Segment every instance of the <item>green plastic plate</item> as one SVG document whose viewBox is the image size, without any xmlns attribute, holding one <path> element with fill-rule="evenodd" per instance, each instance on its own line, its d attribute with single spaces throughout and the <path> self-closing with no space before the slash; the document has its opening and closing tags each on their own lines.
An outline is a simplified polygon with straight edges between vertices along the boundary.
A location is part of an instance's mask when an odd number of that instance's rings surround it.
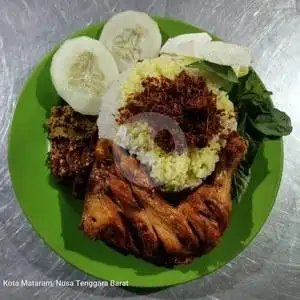
<svg viewBox="0 0 300 300">
<path fill-rule="evenodd" d="M 49 70 L 51 58 L 56 49 L 52 50 L 38 65 L 32 73 L 21 94 L 17 105 L 11 127 L 9 143 L 9 165 L 13 184 L 17 198 L 27 217 L 41 238 L 60 256 L 79 269 L 97 278 L 109 280 L 128 281 L 130 286 L 145 287 L 155 287 L 166 286 L 183 283 L 203 276 L 220 268 L 242 252 L 261 229 L 271 211 L 277 194 L 281 179 L 283 156 L 282 140 L 265 141 L 253 167 L 253 173 L 250 187 L 239 205 L 234 202 L 231 224 L 218 247 L 210 253 L 195 260 L 192 264 L 169 269 L 158 267 L 130 255 L 124 256 L 106 245 L 100 241 L 94 242 L 85 237 L 82 232 L 78 230 L 83 204 L 80 200 L 72 198 L 68 192 L 53 182 L 46 164 L 48 147 L 47 136 L 43 126 L 51 107 L 59 103 L 59 98 L 52 85 Z M 164 40 L 169 36 L 192 32 L 203 31 L 180 21 L 162 18 L 156 18 L 162 32 Z M 103 24 L 89 26 L 74 36 L 85 35 L 98 38 L 102 28 Z"/>
</svg>

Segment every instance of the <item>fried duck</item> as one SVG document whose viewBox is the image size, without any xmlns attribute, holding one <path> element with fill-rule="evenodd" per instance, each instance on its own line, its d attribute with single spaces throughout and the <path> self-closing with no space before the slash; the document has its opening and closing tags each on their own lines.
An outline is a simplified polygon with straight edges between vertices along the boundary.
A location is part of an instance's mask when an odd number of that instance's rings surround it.
<svg viewBox="0 0 300 300">
<path fill-rule="evenodd" d="M 223 151 L 211 182 L 202 185 L 192 192 L 175 207 L 164 199 L 163 195 L 155 190 L 154 185 L 144 169 L 134 157 L 130 156 L 122 149 L 108 140 L 99 140 L 96 147 L 96 158 L 90 176 L 82 218 L 81 228 L 90 239 L 100 239 L 108 244 L 121 250 L 126 253 L 130 253 L 156 264 L 170 267 L 175 265 L 192 263 L 193 259 L 213 249 L 217 244 L 228 225 L 231 214 L 231 186 L 232 178 L 247 150 L 247 142 L 234 131 L 228 138 L 227 145 Z"/>
</svg>

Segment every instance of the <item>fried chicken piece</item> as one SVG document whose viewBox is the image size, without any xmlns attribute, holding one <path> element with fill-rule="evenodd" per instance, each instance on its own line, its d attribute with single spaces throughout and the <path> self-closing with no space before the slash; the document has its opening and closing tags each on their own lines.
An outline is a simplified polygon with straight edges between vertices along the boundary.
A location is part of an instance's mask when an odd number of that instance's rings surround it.
<svg viewBox="0 0 300 300">
<path fill-rule="evenodd" d="M 151 189 L 155 188 L 150 178 L 147 174 L 145 170 L 137 160 L 133 157 L 126 154 L 124 150 L 123 150 L 118 146 L 114 144 L 112 147 L 112 152 L 114 160 L 116 165 L 116 169 L 118 173 L 119 176 L 124 177 L 131 182 L 139 186 Z"/>
<path fill-rule="evenodd" d="M 197 234 L 202 242 L 205 252 L 210 250 L 215 247 L 219 239 L 227 228 L 229 223 L 232 208 L 231 195 L 231 190 L 232 178 L 247 150 L 247 144 L 245 140 L 236 133 L 232 133 L 229 137 L 226 147 L 217 166 L 214 178 L 212 184 L 203 184 L 194 192 L 187 197 L 178 207 L 178 208 Z"/>
<path fill-rule="evenodd" d="M 236 133 L 232 133 L 228 139 L 227 145 L 221 156 L 212 184 L 204 184 L 189 195 L 179 205 L 175 207 L 165 201 L 161 194 L 155 191 L 145 171 L 134 158 L 129 156 L 117 145 L 111 145 L 107 140 L 100 140 L 97 145 L 96 156 L 96 161 L 91 173 L 88 193 L 86 197 L 82 219 L 81 227 L 87 236 L 93 239 L 100 239 L 113 246 L 159 265 L 164 265 L 169 267 L 179 264 L 186 264 L 192 262 L 194 258 L 208 252 L 216 246 L 227 227 L 231 213 L 231 181 L 234 174 L 247 149 L 246 141 Z M 128 178 L 128 172 L 134 176 Z M 134 179 L 137 175 L 137 180 L 127 180 Z"/>
</svg>

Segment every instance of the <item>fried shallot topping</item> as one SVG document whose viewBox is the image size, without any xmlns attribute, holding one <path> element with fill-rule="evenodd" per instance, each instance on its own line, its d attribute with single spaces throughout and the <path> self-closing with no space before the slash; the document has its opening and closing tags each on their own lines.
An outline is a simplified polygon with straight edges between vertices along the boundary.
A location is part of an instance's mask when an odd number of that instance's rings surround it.
<svg viewBox="0 0 300 300">
<path fill-rule="evenodd" d="M 139 114 L 148 112 L 159 113 L 171 118 L 172 120 L 176 121 L 185 136 L 187 146 L 201 148 L 206 146 L 215 134 L 219 132 L 221 128 L 220 119 L 220 111 L 217 110 L 216 103 L 216 96 L 209 90 L 203 77 L 191 75 L 183 71 L 172 80 L 165 77 L 156 78 L 152 77 L 148 77 L 142 82 L 143 92 L 130 94 L 127 105 L 119 110 L 119 114 L 117 120 L 119 124 L 125 124 L 131 118 Z M 160 131 L 155 128 L 155 121 L 153 124 L 149 124 L 153 129 L 156 134 L 154 139 L 155 143 L 167 153 L 174 150 L 174 137 L 176 140 L 176 135 L 172 134 L 165 129 Z"/>
</svg>

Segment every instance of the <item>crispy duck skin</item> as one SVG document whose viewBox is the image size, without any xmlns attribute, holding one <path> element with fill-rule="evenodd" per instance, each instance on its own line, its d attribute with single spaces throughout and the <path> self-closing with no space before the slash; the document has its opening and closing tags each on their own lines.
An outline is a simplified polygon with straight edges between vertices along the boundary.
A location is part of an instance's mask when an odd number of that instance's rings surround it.
<svg viewBox="0 0 300 300">
<path fill-rule="evenodd" d="M 92 239 L 100 239 L 126 253 L 130 253 L 159 265 L 170 267 L 180 264 L 189 264 L 197 257 L 212 250 L 218 243 L 223 233 L 227 229 L 231 213 L 231 184 L 232 178 L 247 150 L 247 142 L 236 133 L 232 133 L 228 138 L 227 146 L 222 153 L 211 184 L 204 184 L 186 197 L 176 208 L 164 200 L 162 195 L 155 191 L 154 187 L 146 173 L 136 160 L 128 155 L 116 145 L 106 140 L 98 140 L 96 152 L 96 161 L 91 172 L 89 185 L 83 212 L 81 227 L 85 234 Z"/>
</svg>

